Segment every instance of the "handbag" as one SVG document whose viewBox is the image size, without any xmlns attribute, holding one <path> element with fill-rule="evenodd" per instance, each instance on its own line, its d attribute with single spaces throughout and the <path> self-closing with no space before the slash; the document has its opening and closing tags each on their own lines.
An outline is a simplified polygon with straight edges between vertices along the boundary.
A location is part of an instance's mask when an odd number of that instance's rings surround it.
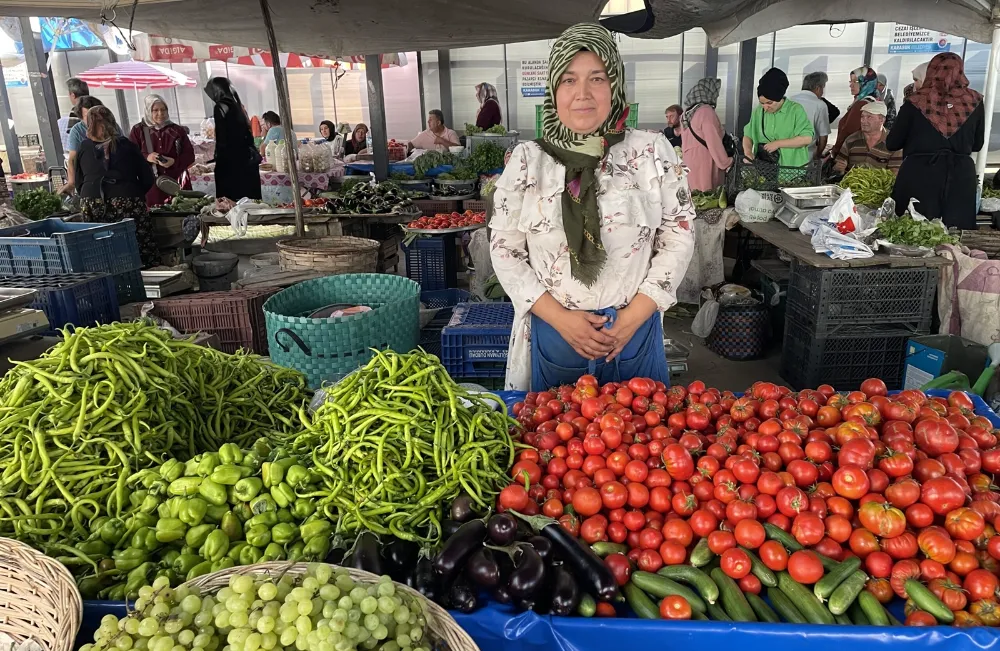
<svg viewBox="0 0 1000 651">
<path fill-rule="evenodd" d="M 727 156 L 732 157 L 737 153 L 736 143 L 734 137 L 729 132 L 724 132 L 722 139 L 722 144 L 726 152 Z M 692 135 L 701 145 L 707 149 L 707 144 L 705 140 L 699 136 L 697 132 L 694 130 L 693 125 L 689 124 L 688 127 Z"/>
<path fill-rule="evenodd" d="M 177 196 L 181 189 L 179 184 L 176 179 L 164 174 L 158 174 L 157 164 L 151 164 L 152 170 L 155 177 L 155 183 L 156 187 L 166 194 L 172 196 Z M 153 148 L 151 136 L 149 128 L 143 123 L 142 128 L 146 145 L 147 153 L 156 153 Z"/>
<path fill-rule="evenodd" d="M 766 143 L 759 144 L 755 153 L 756 155 L 756 159 L 761 162 L 777 165 L 780 159 L 780 155 L 779 151 L 769 152 L 764 148 L 764 144 L 771 141 L 769 138 Z M 764 137 L 767 138 L 766 131 L 765 132 L 766 113 L 761 115 L 761 132 Z"/>
</svg>

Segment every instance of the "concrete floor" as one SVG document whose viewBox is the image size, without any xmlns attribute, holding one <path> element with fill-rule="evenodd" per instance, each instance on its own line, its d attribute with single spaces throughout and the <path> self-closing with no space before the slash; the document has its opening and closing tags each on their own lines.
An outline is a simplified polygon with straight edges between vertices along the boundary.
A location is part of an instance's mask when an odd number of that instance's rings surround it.
<svg viewBox="0 0 1000 651">
<path fill-rule="evenodd" d="M 664 323 L 664 334 L 685 346 L 691 351 L 688 361 L 688 372 L 671 379 L 675 384 L 687 384 L 694 380 L 702 380 L 709 387 L 738 392 L 744 391 L 757 381 L 769 381 L 783 383 L 779 375 L 780 357 L 781 352 L 780 343 L 770 345 L 767 356 L 756 360 L 744 361 L 732 361 L 719 356 L 707 348 L 701 339 L 691 333 L 691 318 L 673 318 L 667 317 Z"/>
</svg>

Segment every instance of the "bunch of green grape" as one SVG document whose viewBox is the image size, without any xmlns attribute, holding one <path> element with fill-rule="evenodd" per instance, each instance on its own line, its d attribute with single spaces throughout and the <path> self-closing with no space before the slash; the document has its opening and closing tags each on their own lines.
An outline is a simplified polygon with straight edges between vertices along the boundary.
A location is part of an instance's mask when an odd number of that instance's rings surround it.
<svg viewBox="0 0 1000 651">
<path fill-rule="evenodd" d="M 156 579 L 153 585 L 141 588 L 133 612 L 121 620 L 111 614 L 102 618 L 93 643 L 84 645 L 79 651 L 351 651 L 358 649 L 385 651 L 431 651 L 422 604 L 415 598 L 398 589 L 385 575 L 375 584 L 356 583 L 347 573 L 322 564 L 311 565 L 306 575 L 293 578 L 287 575 L 277 579 L 236 575 L 214 596 L 202 596 L 198 590 L 180 586 L 172 589 L 165 577 Z"/>
</svg>

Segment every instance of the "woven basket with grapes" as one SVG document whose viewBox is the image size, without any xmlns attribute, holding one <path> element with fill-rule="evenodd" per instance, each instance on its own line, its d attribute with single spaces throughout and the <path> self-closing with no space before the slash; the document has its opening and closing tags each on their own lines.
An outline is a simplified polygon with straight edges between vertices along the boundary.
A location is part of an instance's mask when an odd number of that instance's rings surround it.
<svg viewBox="0 0 1000 651">
<path fill-rule="evenodd" d="M 153 585 L 141 588 L 133 611 L 121 621 L 112 615 L 103 617 L 92 644 L 84 645 L 79 651 L 223 651 L 345 651 L 366 650 L 389 651 L 478 651 L 477 645 L 446 611 L 406 586 L 367 572 L 323 564 L 273 562 L 227 569 L 199 577 L 173 589 L 165 579 L 157 579 Z"/>
</svg>

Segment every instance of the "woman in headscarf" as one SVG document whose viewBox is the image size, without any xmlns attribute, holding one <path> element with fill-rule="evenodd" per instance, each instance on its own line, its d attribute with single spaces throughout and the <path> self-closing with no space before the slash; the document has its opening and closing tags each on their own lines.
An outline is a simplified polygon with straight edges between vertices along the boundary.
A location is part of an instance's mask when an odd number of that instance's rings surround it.
<svg viewBox="0 0 1000 651">
<path fill-rule="evenodd" d="M 345 142 L 344 151 L 344 155 L 356 155 L 366 153 L 367 147 L 367 137 L 369 129 L 365 123 L 358 123 L 355 127 L 349 139 Z"/>
<path fill-rule="evenodd" d="M 179 182 L 183 189 L 191 189 L 191 184 L 185 172 L 196 161 L 193 147 L 183 128 L 170 120 L 167 105 L 161 96 L 152 93 L 144 99 L 144 119 L 132 128 L 128 139 L 139 148 L 143 156 L 152 167 L 154 176 L 165 175 Z M 169 201 L 170 197 L 154 184 L 146 195 L 147 206 L 152 207 Z"/>
<path fill-rule="evenodd" d="M 480 106 L 477 113 L 476 122 L 476 126 L 484 130 L 502 123 L 502 118 L 500 105 L 498 99 L 496 88 L 491 84 L 484 82 L 476 85 L 476 96 Z"/>
<path fill-rule="evenodd" d="M 912 70 L 912 83 L 905 87 L 903 93 L 904 100 L 909 98 L 912 93 L 920 88 L 923 83 L 927 73 L 929 62 L 924 62 Z"/>
<path fill-rule="evenodd" d="M 683 162 L 689 169 L 688 182 L 691 189 L 699 191 L 710 191 L 723 184 L 726 170 L 732 165 L 733 160 L 728 154 L 723 143 L 725 133 L 715 109 L 721 87 L 721 80 L 716 78 L 703 78 L 687 94 L 685 101 L 685 110 L 681 117 L 681 126 L 680 133 L 682 140 Z"/>
<path fill-rule="evenodd" d="M 791 168 L 805 167 L 810 162 L 809 145 L 814 141 L 815 129 L 804 108 L 796 102 L 785 97 L 789 83 L 786 74 L 778 68 L 772 68 L 760 78 L 757 90 L 759 104 L 753 108 L 750 120 L 744 129 L 743 142 L 743 154 L 746 158 Z M 790 180 L 783 173 L 777 181 Z"/>
<path fill-rule="evenodd" d="M 552 45 L 540 139 L 518 144 L 496 186 L 491 221 L 491 259 L 498 279 L 514 304 L 515 314 L 507 364 L 506 387 L 515 390 L 539 390 L 571 382 L 589 372 L 601 382 L 643 377 L 669 383 L 662 339 L 662 313 L 676 303 L 676 293 L 692 257 L 694 240 L 691 223 L 695 216 L 684 168 L 662 134 L 625 129 L 628 112 L 623 64 L 613 35 L 600 25 L 587 23 L 568 28 Z"/>
<path fill-rule="evenodd" d="M 947 226 L 968 229 L 976 229 L 976 207 L 977 179 L 975 162 L 971 155 L 983 147 L 985 139 L 985 112 L 980 93 L 970 88 L 961 57 L 953 53 L 940 53 L 931 60 L 923 83 L 904 103 L 886 140 L 888 150 L 903 150 L 903 160 L 892 194 L 899 216 L 907 210 L 911 198 L 917 199 L 916 210 L 929 219 L 941 218 Z"/>
<path fill-rule="evenodd" d="M 85 222 L 113 223 L 126 219 L 135 219 L 136 234 L 143 268 L 159 265 L 159 251 L 146 203 L 147 192 L 155 183 L 151 165 L 145 158 L 137 145 L 122 135 L 110 110 L 103 106 L 97 106 L 88 110 L 85 120 L 87 138 L 80 144 L 75 161 L 74 183 L 81 200 L 81 212 Z"/>
<path fill-rule="evenodd" d="M 328 142 L 332 142 L 336 137 L 338 135 L 334 124 L 328 120 L 322 120 L 319 126 L 320 136 Z"/>
<path fill-rule="evenodd" d="M 861 110 L 866 104 L 878 100 L 878 76 L 875 70 L 867 66 L 862 66 L 850 72 L 850 88 L 855 100 L 839 122 L 837 129 L 837 139 L 832 151 L 834 155 L 838 153 L 847 137 L 859 131 L 861 127 Z"/>
<path fill-rule="evenodd" d="M 206 85 L 205 92 L 215 105 L 213 114 L 216 128 L 215 155 L 216 195 L 236 201 L 243 198 L 261 199 L 261 185 L 259 173 L 260 156 L 251 132 L 249 120 L 237 93 L 227 78 L 214 76 Z"/>
</svg>

